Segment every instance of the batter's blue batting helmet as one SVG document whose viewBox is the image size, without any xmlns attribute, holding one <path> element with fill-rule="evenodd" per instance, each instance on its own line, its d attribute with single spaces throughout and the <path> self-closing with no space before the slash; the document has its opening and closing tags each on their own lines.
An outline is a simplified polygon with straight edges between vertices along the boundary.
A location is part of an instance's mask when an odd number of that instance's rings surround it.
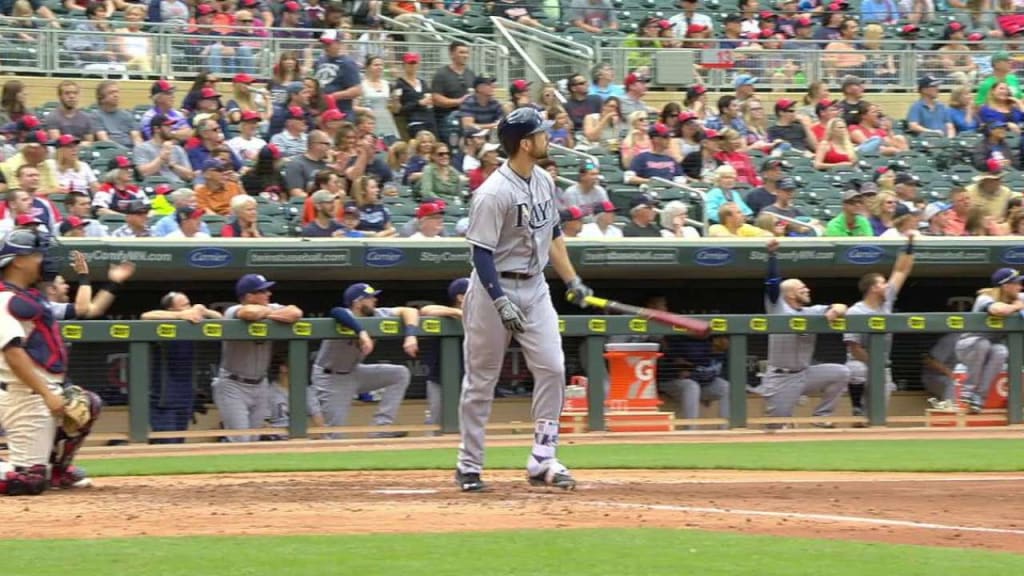
<svg viewBox="0 0 1024 576">
<path fill-rule="evenodd" d="M 457 295 L 464 294 L 468 291 L 470 279 L 466 277 L 453 280 L 448 287 L 448 297 L 450 301 L 454 302 Z"/>
<path fill-rule="evenodd" d="M 52 244 L 50 235 L 44 231 L 37 228 L 17 227 L 5 234 L 0 245 L 0 268 L 7 266 L 16 256 L 39 253 L 45 255 Z"/>
<path fill-rule="evenodd" d="M 553 125 L 553 121 L 545 121 L 537 110 L 531 107 L 523 107 L 515 110 L 503 118 L 499 123 L 497 129 L 499 141 L 506 155 L 510 157 L 518 151 L 520 141 L 534 134 L 546 131 Z"/>
</svg>

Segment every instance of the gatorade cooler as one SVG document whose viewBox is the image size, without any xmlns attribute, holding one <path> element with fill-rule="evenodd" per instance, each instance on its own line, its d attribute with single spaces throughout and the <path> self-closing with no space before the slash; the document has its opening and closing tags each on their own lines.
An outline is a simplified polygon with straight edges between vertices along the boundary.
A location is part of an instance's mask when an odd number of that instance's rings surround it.
<svg viewBox="0 0 1024 576">
<path fill-rule="evenodd" d="M 981 408 L 986 409 L 1004 409 L 1007 407 L 1009 386 L 1008 373 L 1004 365 L 1004 369 L 996 375 L 989 387 L 988 393 Z M 954 371 L 955 381 L 955 397 L 959 402 L 963 385 L 967 378 L 966 368 L 962 365 L 957 365 Z"/>
<path fill-rule="evenodd" d="M 656 343 L 610 343 L 605 346 L 605 358 L 608 364 L 610 385 L 606 405 L 607 426 L 610 431 L 653 432 L 665 432 L 673 430 L 673 413 L 657 411 L 660 404 L 657 389 L 657 361 L 662 355 L 659 351 L 660 346 Z"/>
</svg>

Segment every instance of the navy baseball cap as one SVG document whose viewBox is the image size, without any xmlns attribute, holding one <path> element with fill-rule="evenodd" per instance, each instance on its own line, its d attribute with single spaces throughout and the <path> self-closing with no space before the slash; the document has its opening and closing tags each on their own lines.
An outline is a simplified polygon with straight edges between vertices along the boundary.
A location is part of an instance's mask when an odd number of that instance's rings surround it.
<svg viewBox="0 0 1024 576">
<path fill-rule="evenodd" d="M 782 190 L 786 190 L 791 191 L 798 189 L 798 185 L 795 179 L 787 176 L 781 179 L 777 183 L 777 187 Z"/>
<path fill-rule="evenodd" d="M 991 279 L 993 285 L 1000 286 L 1012 282 L 1020 282 L 1024 279 L 1018 270 L 1011 268 L 1001 268 L 992 274 Z"/>
<path fill-rule="evenodd" d="M 454 302 L 457 295 L 464 294 L 469 290 L 470 279 L 468 277 L 464 277 L 453 280 L 449 285 L 447 291 L 449 300 Z"/>
<path fill-rule="evenodd" d="M 255 274 L 248 274 L 241 277 L 236 284 L 236 294 L 238 298 L 242 298 L 246 294 L 268 290 L 273 287 L 276 283 L 268 280 L 263 275 Z"/>
<path fill-rule="evenodd" d="M 343 296 L 343 303 L 344 307 L 351 307 L 352 304 L 361 299 L 371 297 L 377 297 L 383 292 L 375 289 L 367 283 L 356 283 L 345 289 Z"/>
</svg>

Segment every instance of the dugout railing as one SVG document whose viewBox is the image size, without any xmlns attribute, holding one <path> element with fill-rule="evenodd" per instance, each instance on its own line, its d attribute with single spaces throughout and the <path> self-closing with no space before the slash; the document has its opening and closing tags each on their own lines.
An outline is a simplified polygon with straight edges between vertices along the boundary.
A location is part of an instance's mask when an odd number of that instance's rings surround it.
<svg viewBox="0 0 1024 576">
<path fill-rule="evenodd" d="M 1008 425 L 1022 423 L 1021 375 L 1024 346 L 1024 319 L 1017 317 L 1000 318 L 977 314 L 929 313 L 847 317 L 830 323 L 821 316 L 730 315 L 698 316 L 710 322 L 713 335 L 727 335 L 730 339 L 727 362 L 731 374 L 745 374 L 749 338 L 771 334 L 840 334 L 846 332 L 862 333 L 868 336 L 870 402 L 865 423 L 881 427 L 890 422 L 923 422 L 923 418 L 909 417 L 888 418 L 884 399 L 886 333 L 996 332 L 1004 335 L 1008 349 Z M 129 343 L 128 393 L 129 441 L 143 443 L 152 438 L 183 437 L 181 432 L 151 433 L 149 420 L 150 348 L 154 343 L 177 341 L 214 342 L 236 340 L 287 341 L 287 360 L 290 376 L 289 401 L 291 406 L 305 406 L 309 379 L 311 342 L 329 338 L 353 338 L 353 334 L 330 319 L 314 318 L 287 325 L 272 322 L 210 321 L 196 324 L 180 321 L 90 321 L 62 323 L 62 332 L 68 343 Z M 587 353 L 581 363 L 591 382 L 604 382 L 607 374 L 603 351 L 609 337 L 620 335 L 686 335 L 681 331 L 638 318 L 618 316 L 563 316 L 558 323 L 563 336 L 585 338 Z M 421 318 L 421 338 L 439 338 L 442 399 L 441 432 L 450 434 L 458 431 L 458 399 L 460 387 L 462 326 L 455 319 Z M 703 424 L 720 424 L 735 428 L 790 421 L 784 418 L 748 418 L 746 381 L 733 377 L 730 393 L 731 409 L 730 420 L 704 419 Z M 595 384 L 587 387 L 589 405 L 588 430 L 605 431 L 605 387 Z M 375 338 L 401 338 L 400 322 L 388 319 L 367 319 L 362 323 Z M 290 410 L 289 437 L 306 437 L 310 432 L 345 431 L 347 427 L 308 429 L 305 411 Z M 391 428 L 416 431 L 436 430 L 432 427 L 405 425 Z M 204 437 L 229 435 L 220 430 L 201 432 Z"/>
</svg>

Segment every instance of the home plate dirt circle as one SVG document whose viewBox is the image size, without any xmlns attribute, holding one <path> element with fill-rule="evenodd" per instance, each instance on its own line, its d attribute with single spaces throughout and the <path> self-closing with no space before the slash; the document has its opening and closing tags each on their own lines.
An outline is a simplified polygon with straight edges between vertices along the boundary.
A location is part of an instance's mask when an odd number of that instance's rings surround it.
<svg viewBox="0 0 1024 576">
<path fill-rule="evenodd" d="M 431 471 L 286 473 L 99 478 L 92 489 L 54 492 L 38 498 L 0 499 L 0 507 L 18 506 L 18 514 L 6 515 L 7 533 L 26 538 L 87 538 L 135 536 L 436 532 L 461 531 L 466 517 L 474 517 L 474 529 L 657 527 L 930 545 L 1024 552 L 1024 474 L 933 474 L 705 471 L 577 470 L 579 488 L 573 492 L 528 487 L 522 472 L 492 470 L 485 477 L 492 489 L 485 493 L 463 494 L 456 489 L 450 471 Z"/>
</svg>

